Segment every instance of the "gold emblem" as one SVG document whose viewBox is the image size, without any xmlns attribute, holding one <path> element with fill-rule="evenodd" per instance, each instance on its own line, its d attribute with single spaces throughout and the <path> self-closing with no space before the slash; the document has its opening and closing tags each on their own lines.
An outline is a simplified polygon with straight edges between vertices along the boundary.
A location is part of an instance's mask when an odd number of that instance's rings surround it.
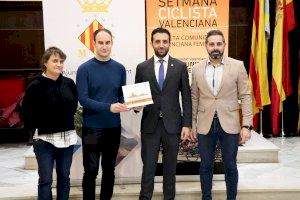
<svg viewBox="0 0 300 200">
<path fill-rule="evenodd" d="M 82 12 L 107 12 L 108 10 L 108 8 L 112 0 L 77 0 L 80 5 L 82 9 Z"/>
</svg>

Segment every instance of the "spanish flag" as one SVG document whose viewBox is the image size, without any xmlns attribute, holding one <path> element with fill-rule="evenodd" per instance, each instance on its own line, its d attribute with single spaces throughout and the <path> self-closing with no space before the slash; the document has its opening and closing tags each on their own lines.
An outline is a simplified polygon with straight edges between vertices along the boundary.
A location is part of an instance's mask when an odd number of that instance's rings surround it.
<svg viewBox="0 0 300 200">
<path fill-rule="evenodd" d="M 263 106 L 270 104 L 269 87 L 268 83 L 267 60 L 268 44 L 268 40 L 270 35 L 269 12 L 269 0 L 255 0 L 255 4 L 253 20 L 252 34 L 251 53 L 250 57 L 249 80 L 250 85 L 252 92 L 252 104 L 254 117 L 253 124 L 255 129 L 257 125 L 257 116 L 256 114 L 263 110 Z"/>
<path fill-rule="evenodd" d="M 271 94 L 271 115 L 273 134 L 277 136 L 279 132 L 280 122 L 280 112 L 282 112 L 282 102 L 287 98 L 285 97 L 292 93 L 292 89 L 290 75 L 289 47 L 288 40 L 288 33 L 295 27 L 294 8 L 293 4 L 293 0 L 276 0 L 276 16 L 273 45 L 272 71 Z"/>
</svg>

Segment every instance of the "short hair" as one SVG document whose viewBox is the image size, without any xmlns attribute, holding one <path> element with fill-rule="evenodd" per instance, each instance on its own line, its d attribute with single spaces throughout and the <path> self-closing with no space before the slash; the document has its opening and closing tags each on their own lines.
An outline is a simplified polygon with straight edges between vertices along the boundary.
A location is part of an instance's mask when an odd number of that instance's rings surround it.
<svg viewBox="0 0 300 200">
<path fill-rule="evenodd" d="M 45 50 L 44 54 L 42 55 L 41 60 L 40 62 L 42 71 L 45 72 L 46 70 L 46 68 L 45 63 L 48 62 L 48 61 L 52 55 L 59 55 L 59 56 L 62 60 L 66 60 L 66 55 L 62 50 L 58 48 L 53 46 L 54 47 L 49 47 L 49 48 Z"/>
<path fill-rule="evenodd" d="M 169 37 L 169 42 L 171 39 L 171 35 L 169 31 L 170 30 L 168 30 L 164 28 L 159 27 L 159 28 L 154 29 L 151 34 L 151 42 L 153 42 L 153 36 L 157 33 L 166 33 Z"/>
<path fill-rule="evenodd" d="M 222 38 L 224 43 L 225 43 L 225 39 L 223 33 L 219 30 L 210 30 L 207 34 L 205 40 L 206 45 L 208 42 L 208 38 L 211 36 L 216 35 L 220 35 Z"/>
<path fill-rule="evenodd" d="M 110 30 L 103 28 L 101 29 L 96 29 L 98 30 L 94 31 L 93 36 L 95 43 L 96 41 L 96 37 L 99 32 L 104 32 L 108 33 L 111 37 L 112 40 L 113 36 Z"/>
</svg>

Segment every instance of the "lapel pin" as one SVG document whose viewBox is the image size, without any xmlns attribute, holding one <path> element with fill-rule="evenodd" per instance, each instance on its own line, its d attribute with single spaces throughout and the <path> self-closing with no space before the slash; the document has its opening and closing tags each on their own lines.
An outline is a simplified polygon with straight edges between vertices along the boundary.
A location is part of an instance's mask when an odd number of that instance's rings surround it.
<svg viewBox="0 0 300 200">
<path fill-rule="evenodd" d="M 172 62 L 171 64 L 172 68 L 174 66 Z"/>
</svg>

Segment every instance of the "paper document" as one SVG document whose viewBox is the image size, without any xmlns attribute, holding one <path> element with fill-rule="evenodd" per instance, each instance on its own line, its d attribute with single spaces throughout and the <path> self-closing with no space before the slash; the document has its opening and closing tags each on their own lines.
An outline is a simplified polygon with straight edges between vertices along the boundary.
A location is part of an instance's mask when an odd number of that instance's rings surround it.
<svg viewBox="0 0 300 200">
<path fill-rule="evenodd" d="M 150 86 L 149 82 L 144 82 L 140 83 L 123 86 L 122 87 L 124 99 L 125 102 L 123 103 L 129 108 L 137 107 L 139 106 L 143 106 L 151 104 L 153 104 L 153 101 L 151 93 Z"/>
</svg>

